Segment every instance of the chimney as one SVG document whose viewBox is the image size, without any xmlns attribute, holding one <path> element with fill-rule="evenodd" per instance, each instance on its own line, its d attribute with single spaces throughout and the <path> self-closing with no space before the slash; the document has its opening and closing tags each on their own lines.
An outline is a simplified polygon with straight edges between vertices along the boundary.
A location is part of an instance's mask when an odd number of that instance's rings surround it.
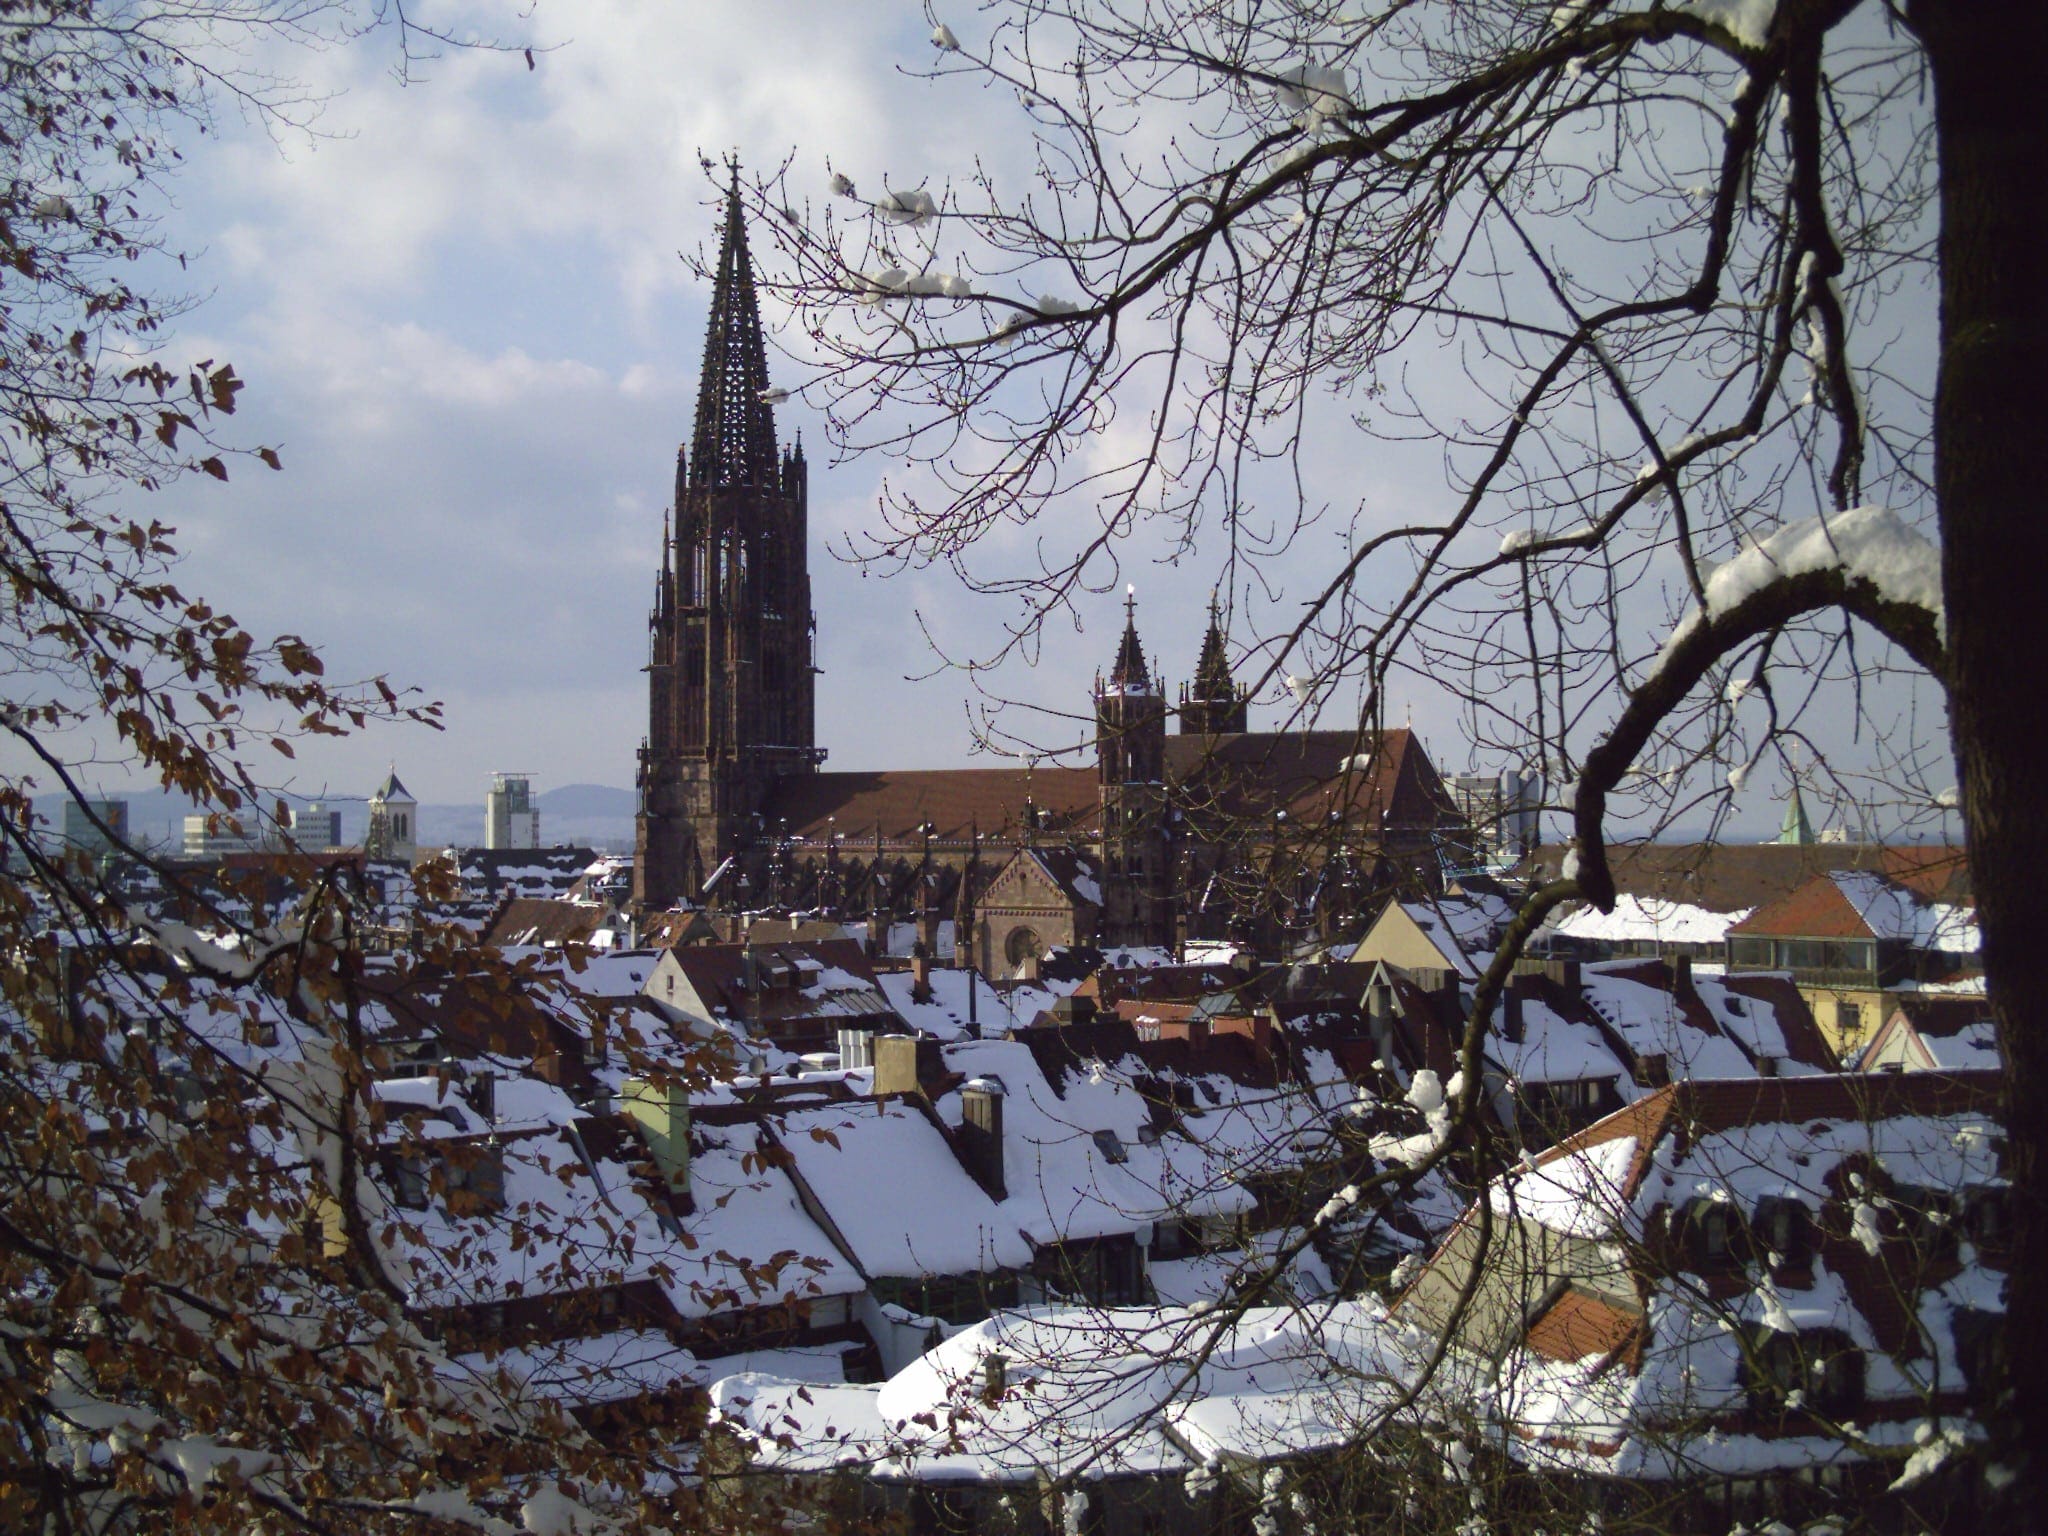
<svg viewBox="0 0 2048 1536">
<path fill-rule="evenodd" d="M 884 957 L 887 952 L 890 922 L 889 915 L 876 909 L 870 913 L 867 921 L 866 952 L 870 960 Z"/>
<path fill-rule="evenodd" d="M 1390 982 L 1376 980 L 1367 990 L 1367 1021 L 1376 1054 L 1382 1062 L 1391 1059 L 1393 1038 L 1394 989 Z"/>
<path fill-rule="evenodd" d="M 1670 958 L 1674 995 L 1682 995 L 1694 991 L 1693 958 L 1690 953 L 1681 953 Z"/>
<path fill-rule="evenodd" d="M 495 1125 L 497 1114 L 495 1099 L 496 1074 L 487 1072 L 474 1074 L 468 1082 L 470 1104 L 476 1114 L 489 1123 Z"/>
<path fill-rule="evenodd" d="M 930 983 L 931 951 L 921 937 L 913 946 L 911 954 L 910 972 L 911 978 L 911 1001 L 926 1005 L 934 999 Z"/>
<path fill-rule="evenodd" d="M 1568 994 L 1574 997 L 1580 996 L 1583 990 L 1581 967 L 1581 962 L 1576 959 L 1567 959 L 1560 962 L 1561 969 L 1559 979 L 1560 984 Z"/>
<path fill-rule="evenodd" d="M 1048 1011 L 1056 1022 L 1061 1026 L 1091 1023 L 1095 1019 L 1097 1010 L 1093 999 L 1072 994 L 1057 997 Z"/>
<path fill-rule="evenodd" d="M 932 1088 L 945 1071 L 941 1043 L 927 1036 L 900 1034 L 878 1034 L 873 1039 L 873 1094 L 878 1097 L 892 1094 L 916 1092 L 929 1100 Z"/>
<path fill-rule="evenodd" d="M 916 922 L 916 943 L 923 946 L 927 956 L 936 956 L 939 952 L 939 932 L 940 918 L 938 912 L 927 904 L 918 912 Z"/>
<path fill-rule="evenodd" d="M 1511 979 L 1505 991 L 1502 1002 L 1502 1029 L 1505 1040 L 1512 1044 L 1522 1044 L 1525 1038 L 1525 1027 L 1523 1007 L 1524 1001 L 1520 987 Z"/>
<path fill-rule="evenodd" d="M 983 1077 L 969 1080 L 960 1089 L 963 1117 L 959 1138 L 962 1160 L 968 1171 L 994 1201 L 1007 1199 L 1003 1165 L 1003 1086 L 997 1079 Z"/>
<path fill-rule="evenodd" d="M 1452 1014 L 1462 1016 L 1463 1008 L 1460 979 L 1457 973 L 1453 970 L 1447 968 L 1441 972 L 1439 984 L 1437 989 L 1446 1010 Z"/>
<path fill-rule="evenodd" d="M 689 1107 L 687 1093 L 681 1083 L 634 1077 L 623 1083 L 622 1108 L 646 1144 L 670 1192 L 683 1198 L 686 1208 L 689 1197 Z"/>
</svg>

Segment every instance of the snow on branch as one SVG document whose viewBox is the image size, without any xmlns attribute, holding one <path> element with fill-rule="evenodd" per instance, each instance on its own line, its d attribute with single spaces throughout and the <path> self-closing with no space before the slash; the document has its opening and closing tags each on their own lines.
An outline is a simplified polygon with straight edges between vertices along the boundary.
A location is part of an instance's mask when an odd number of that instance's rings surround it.
<svg viewBox="0 0 2048 1536">
<path fill-rule="evenodd" d="M 1885 507 L 1869 505 L 1836 515 L 1790 523 L 1713 571 L 1705 583 L 1706 608 L 1688 613 L 1664 645 L 1653 673 L 1708 619 L 1732 610 L 1778 579 L 1838 568 L 1846 578 L 1868 582 L 1885 602 L 1923 608 L 1933 617 L 1937 636 L 1945 640 L 1940 555 L 1934 544 Z"/>
<path fill-rule="evenodd" d="M 1748 640 L 1815 611 L 1837 608 L 1870 624 L 1938 678 L 1948 671 L 1939 550 L 1887 508 L 1867 506 L 1788 525 L 1706 576 L 1703 601 L 1677 625 L 1610 731 L 1585 759 L 1573 807 L 1574 831 L 1581 854 L 1580 895 L 1602 912 L 1611 911 L 1617 894 L 1604 849 L 1605 798 L 1628 773 L 1662 721 L 1709 672 Z"/>
</svg>

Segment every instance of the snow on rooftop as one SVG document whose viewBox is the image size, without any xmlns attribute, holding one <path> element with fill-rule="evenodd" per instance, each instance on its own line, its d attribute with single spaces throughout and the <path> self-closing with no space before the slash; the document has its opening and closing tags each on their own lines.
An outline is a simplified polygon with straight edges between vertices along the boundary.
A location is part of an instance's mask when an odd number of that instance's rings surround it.
<svg viewBox="0 0 2048 1536">
<path fill-rule="evenodd" d="M 1141 1225 L 1169 1219 L 1249 1210 L 1253 1199 L 1232 1176 L 1233 1162 L 1197 1137 L 1175 1135 L 1145 1138 L 1152 1111 L 1125 1066 L 1106 1062 L 1053 1088 L 1026 1044 L 983 1039 L 955 1044 L 945 1052 L 947 1071 L 1000 1080 L 1004 1087 L 1003 1140 L 1006 1198 L 999 1207 L 1003 1217 L 1039 1245 L 1136 1231 Z M 943 1095 L 934 1107 L 942 1120 L 957 1127 L 964 1114 L 957 1091 Z"/>
<path fill-rule="evenodd" d="M 789 1154 L 793 1169 L 830 1217 L 863 1273 L 870 1278 L 974 1275 L 996 1269 L 1022 1269 L 1031 1262 L 1032 1248 L 961 1166 L 937 1125 L 903 1101 L 868 1099 L 792 1113 L 776 1120 L 775 1138 Z M 886 1179 L 887 1196 L 878 1189 L 877 1179 Z"/>
<path fill-rule="evenodd" d="M 490 1384 L 500 1370 L 508 1377 L 516 1394 L 527 1399 L 550 1399 L 577 1408 L 674 1390 L 697 1383 L 703 1373 L 696 1356 L 658 1329 L 624 1329 L 592 1337 L 556 1339 L 492 1352 L 473 1352 L 453 1358 L 456 1369 L 481 1384 Z"/>
<path fill-rule="evenodd" d="M 1594 965 L 1582 968 L 1582 996 L 1639 1057 L 1665 1056 L 1671 1078 L 1742 1078 L 1755 1076 L 1754 1063 L 1733 1041 L 1723 1035 L 1706 1033 L 1688 1020 L 1680 1000 L 1672 992 L 1626 976 L 1604 966 Z"/>
<path fill-rule="evenodd" d="M 1624 1204 L 1624 1187 L 1639 1145 L 1635 1137 L 1622 1137 L 1600 1143 L 1580 1154 L 1555 1159 L 1531 1169 L 1514 1172 L 1489 1186 L 1489 1201 L 1496 1215 L 1532 1220 L 1550 1230 L 1581 1238 L 1602 1238 L 1613 1234 Z"/>
<path fill-rule="evenodd" d="M 1728 928 L 1748 916 L 1752 908 L 1723 913 L 1690 904 L 1624 893 L 1617 897 L 1613 912 L 1603 913 L 1590 904 L 1582 905 L 1550 930 L 1559 937 L 1595 942 L 1647 942 L 1669 944 L 1718 945 L 1725 942 Z"/>
<path fill-rule="evenodd" d="M 1979 948 L 1979 935 L 1974 906 L 1923 901 L 1910 890 L 1871 870 L 1841 870 L 1831 872 L 1829 877 L 1879 940 L 1903 941 L 1916 949 L 1957 953 L 1976 953 Z"/>
<path fill-rule="evenodd" d="M 803 1207 L 786 1171 L 750 1160 L 759 1138 L 752 1125 L 720 1126 L 699 1123 L 693 1127 L 689 1180 L 695 1210 L 679 1224 L 688 1241 L 671 1244 L 662 1286 L 679 1313 L 688 1318 L 795 1297 L 854 1294 L 864 1288 L 863 1280 Z"/>
<path fill-rule="evenodd" d="M 1029 1024 L 1061 996 L 1075 989 L 1079 981 L 1006 982 L 997 987 L 969 971 L 933 966 L 927 977 L 932 996 L 928 1003 L 912 999 L 914 980 L 908 971 L 883 972 L 877 977 L 892 1009 L 915 1031 L 947 1042 L 968 1036 L 970 985 L 974 990 L 972 1017 L 984 1034 L 995 1035 Z"/>
<path fill-rule="evenodd" d="M 760 1465 L 786 1471 L 860 1466 L 877 1479 L 1038 1484 L 1043 1477 L 1099 1478 L 1147 1473 L 1176 1475 L 1226 1456 L 1254 1462 L 1335 1445 L 1375 1419 L 1410 1376 L 1376 1301 L 1344 1301 L 1309 1308 L 1255 1307 L 1220 1329 L 1205 1309 L 1019 1309 L 958 1331 L 878 1388 L 808 1389 L 755 1376 L 730 1377 L 713 1387 L 713 1417 L 748 1435 Z"/>
</svg>

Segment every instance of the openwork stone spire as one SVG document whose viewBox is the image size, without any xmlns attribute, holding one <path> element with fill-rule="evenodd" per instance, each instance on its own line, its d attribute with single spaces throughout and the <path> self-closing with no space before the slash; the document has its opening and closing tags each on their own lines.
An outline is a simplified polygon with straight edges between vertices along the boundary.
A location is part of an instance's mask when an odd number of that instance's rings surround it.
<svg viewBox="0 0 2048 1536">
<path fill-rule="evenodd" d="M 764 345 L 739 193 L 738 167 L 733 165 L 704 354 L 688 476 L 691 486 L 776 486 L 778 463 L 772 409 L 764 397 L 768 389 Z"/>
</svg>

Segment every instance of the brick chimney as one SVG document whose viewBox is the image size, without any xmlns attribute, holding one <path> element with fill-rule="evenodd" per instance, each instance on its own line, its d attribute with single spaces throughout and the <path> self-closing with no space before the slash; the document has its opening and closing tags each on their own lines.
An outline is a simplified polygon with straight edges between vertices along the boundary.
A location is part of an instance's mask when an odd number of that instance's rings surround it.
<svg viewBox="0 0 2048 1536">
<path fill-rule="evenodd" d="M 1003 1162 L 1003 1118 L 1004 1088 L 998 1080 L 984 1077 L 968 1080 L 960 1089 L 963 1117 L 958 1141 L 963 1165 L 994 1201 L 1007 1199 Z"/>
</svg>

